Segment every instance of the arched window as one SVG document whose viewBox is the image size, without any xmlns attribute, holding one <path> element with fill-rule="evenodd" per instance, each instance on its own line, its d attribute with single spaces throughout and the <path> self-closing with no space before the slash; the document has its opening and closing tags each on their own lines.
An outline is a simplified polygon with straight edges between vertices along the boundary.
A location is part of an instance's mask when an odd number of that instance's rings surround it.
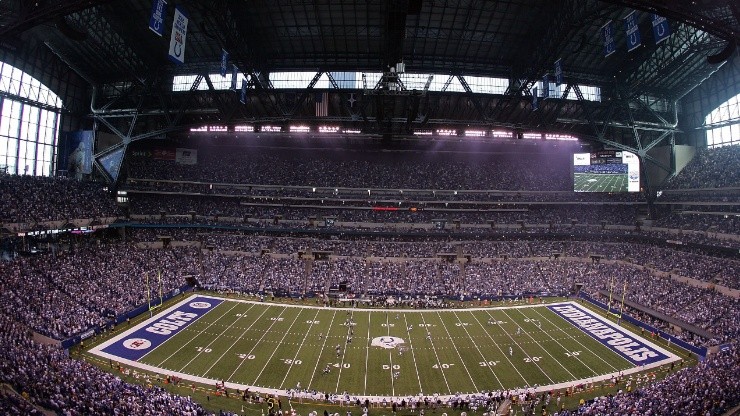
<svg viewBox="0 0 740 416">
<path fill-rule="evenodd" d="M 6 63 L 0 62 L 0 173 L 33 175 L 38 176 L 52 176 L 59 125 L 59 110 L 62 106 L 62 101 L 55 93 L 28 74 Z"/>
<path fill-rule="evenodd" d="M 720 105 L 707 115 L 705 119 L 707 146 L 711 148 L 729 145 L 740 144 L 740 93 Z"/>
</svg>

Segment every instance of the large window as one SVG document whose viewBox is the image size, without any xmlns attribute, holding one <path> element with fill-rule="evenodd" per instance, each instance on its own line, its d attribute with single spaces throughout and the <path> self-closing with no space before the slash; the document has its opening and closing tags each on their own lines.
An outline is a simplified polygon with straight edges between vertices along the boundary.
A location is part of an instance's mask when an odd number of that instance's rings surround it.
<svg viewBox="0 0 740 416">
<path fill-rule="evenodd" d="M 740 93 L 720 105 L 706 116 L 705 121 L 707 144 L 709 148 L 721 147 L 722 146 L 740 144 Z"/>
<path fill-rule="evenodd" d="M 58 109 L 62 107 L 61 99 L 39 81 L 15 67 L 0 61 L 0 91 L 4 94 L 0 98 L 0 172 L 40 176 L 52 176 L 59 123 L 58 111 L 47 109 L 51 107 Z M 26 99 L 22 103 L 19 99 Z"/>
</svg>

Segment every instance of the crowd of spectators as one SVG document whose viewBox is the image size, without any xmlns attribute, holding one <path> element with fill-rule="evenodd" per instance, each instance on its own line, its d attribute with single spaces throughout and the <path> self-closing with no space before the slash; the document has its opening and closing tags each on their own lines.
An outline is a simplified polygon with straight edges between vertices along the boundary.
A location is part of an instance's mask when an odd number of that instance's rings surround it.
<svg viewBox="0 0 740 416">
<path fill-rule="evenodd" d="M 724 188 L 740 186 L 740 146 L 734 146 L 727 146 L 711 149 L 698 149 L 696 154 L 689 164 L 675 177 L 668 184 L 668 189 Z"/>
<path fill-rule="evenodd" d="M 736 345 L 719 353 L 693 367 L 678 370 L 670 374 L 662 381 L 640 387 L 629 393 L 626 388 L 616 394 L 598 398 L 574 411 L 561 412 L 558 416 L 570 416 L 623 415 L 627 416 L 676 414 L 691 415 L 720 415 L 740 402 L 740 377 L 736 377 L 740 363 L 740 352 Z"/>
<path fill-rule="evenodd" d="M 22 399 L 12 395 L 0 394 L 0 413 L 11 415 L 42 415 L 35 406 L 68 416 L 101 415 L 149 415 L 202 416 L 211 414 L 189 398 L 172 394 L 159 387 L 127 383 L 120 378 L 83 361 L 69 358 L 66 351 L 54 346 L 45 346 L 32 341 L 28 329 L 17 323 L 15 319 L 0 312 L 0 383 L 7 383 L 21 394 Z"/>
<path fill-rule="evenodd" d="M 105 190 L 102 183 L 75 180 L 66 178 L 11 175 L 0 175 L 0 223 L 32 223 L 50 221 L 112 217 L 119 217 L 119 209 L 116 205 L 113 197 Z"/>
<path fill-rule="evenodd" d="M 181 165 L 174 162 L 132 157 L 128 165 L 129 176 L 141 179 L 161 179 L 218 183 L 327 187 L 460 190 L 468 189 L 537 190 L 572 190 L 570 171 L 572 154 L 567 151 L 482 154 L 446 154 L 397 152 L 340 152 L 326 151 L 284 152 L 266 149 L 253 149 L 221 151 L 217 149 L 200 149 L 198 165 Z"/>
<path fill-rule="evenodd" d="M 199 274 L 198 257 L 192 249 L 165 250 L 138 250 L 127 245 L 113 244 L 100 246 L 78 246 L 71 252 L 64 250 L 28 257 L 17 257 L 14 261 L 0 261 L 0 290 L 4 295 L 0 300 L 0 312 L 13 317 L 39 332 L 56 339 L 65 339 L 93 327 L 106 324 L 112 318 L 147 302 L 147 277 L 149 281 L 150 298 L 158 298 L 161 281 L 162 291 L 166 293 L 185 284 L 183 276 Z"/>
</svg>

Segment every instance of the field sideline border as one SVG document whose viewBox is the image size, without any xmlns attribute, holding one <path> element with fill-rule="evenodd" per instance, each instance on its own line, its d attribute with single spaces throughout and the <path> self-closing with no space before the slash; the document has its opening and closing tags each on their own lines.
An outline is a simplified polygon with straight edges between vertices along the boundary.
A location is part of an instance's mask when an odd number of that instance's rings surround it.
<svg viewBox="0 0 740 416">
<path fill-rule="evenodd" d="M 532 308 L 546 305 L 542 304 L 463 308 L 437 309 L 404 309 L 336 307 L 327 308 L 322 306 L 296 305 L 268 302 L 263 302 L 240 299 L 234 299 L 223 297 L 193 293 L 181 301 L 106 341 L 88 350 L 89 353 L 126 365 L 159 374 L 173 375 L 185 380 L 213 386 L 218 380 L 205 378 L 189 374 L 167 370 L 162 368 L 122 358 L 102 351 L 103 349 L 136 331 L 158 320 L 189 302 L 191 298 L 195 296 L 226 301 L 272 306 L 276 306 L 311 309 L 346 310 L 376 312 L 409 312 L 416 313 L 500 310 L 508 310 L 520 308 Z M 628 333 L 637 339 L 666 355 L 668 359 L 644 366 L 636 366 L 632 368 L 620 371 L 583 379 L 525 389 L 512 389 L 513 392 L 529 391 L 538 393 L 567 388 L 581 384 L 604 381 L 620 374 L 627 375 L 641 372 L 662 366 L 680 360 L 681 358 L 626 328 L 619 326 L 610 320 L 603 319 L 604 323 L 613 328 Z M 226 382 L 225 386 L 230 389 L 245 389 L 262 394 L 271 394 L 285 397 L 289 395 L 287 390 L 274 389 L 248 385 Z M 351 397 L 363 400 L 368 399 L 372 402 L 378 402 L 384 400 L 391 401 L 409 396 L 368 396 L 354 395 Z M 551 303 L 547 305 L 570 304 L 587 311 L 600 318 L 596 312 L 582 307 L 574 300 Z M 440 400 L 446 401 L 456 395 L 439 395 Z M 324 392 L 331 394 L 338 392 Z"/>
</svg>

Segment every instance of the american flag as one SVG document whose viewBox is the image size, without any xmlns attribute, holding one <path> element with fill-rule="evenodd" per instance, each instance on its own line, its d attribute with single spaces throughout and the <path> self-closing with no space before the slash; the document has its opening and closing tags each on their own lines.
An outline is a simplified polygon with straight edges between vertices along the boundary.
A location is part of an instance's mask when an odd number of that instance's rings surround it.
<svg viewBox="0 0 740 416">
<path fill-rule="evenodd" d="M 315 113 L 316 117 L 328 117 L 328 93 L 317 93 L 314 100 L 315 102 Z"/>
</svg>

